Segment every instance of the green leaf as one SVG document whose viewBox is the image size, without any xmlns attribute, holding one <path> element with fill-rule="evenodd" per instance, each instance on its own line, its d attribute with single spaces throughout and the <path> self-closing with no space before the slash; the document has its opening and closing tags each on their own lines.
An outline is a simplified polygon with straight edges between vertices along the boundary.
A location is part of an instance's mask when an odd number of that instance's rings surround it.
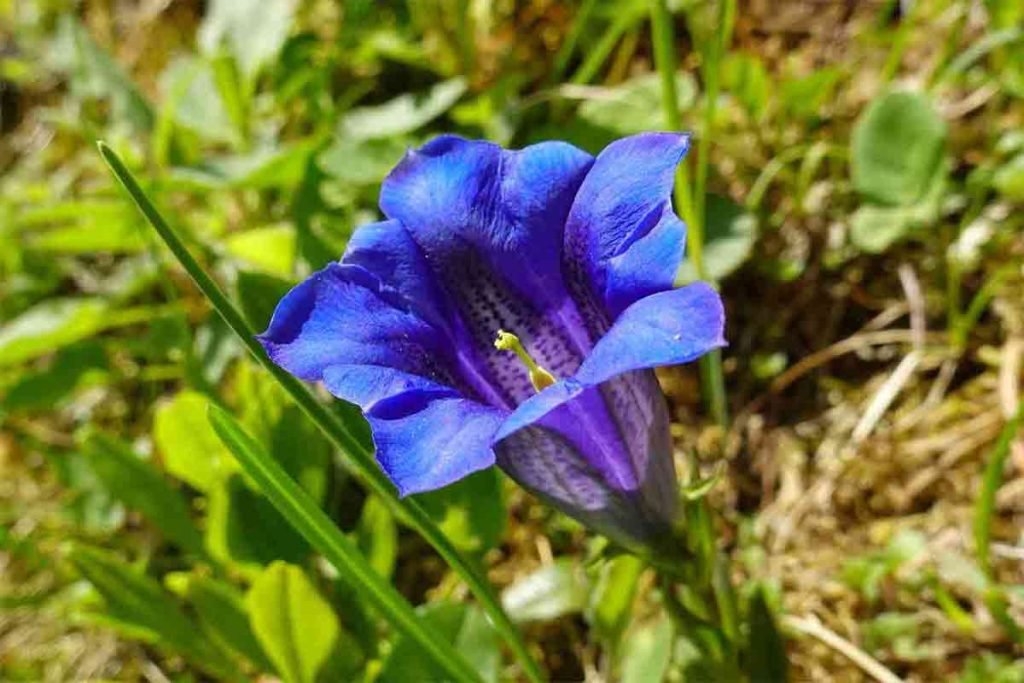
<svg viewBox="0 0 1024 683">
<path fill-rule="evenodd" d="M 428 627 L 440 635 L 446 642 L 450 642 L 471 664 L 484 681 L 496 682 L 499 676 L 500 658 L 499 644 L 496 632 L 479 608 L 459 603 L 444 602 L 431 604 L 417 610 Z M 421 651 L 405 638 L 401 638 L 396 643 L 383 666 L 378 680 L 382 683 L 404 683 L 408 681 L 437 681 L 445 679 L 444 673 L 423 656 Z"/>
<path fill-rule="evenodd" d="M 394 137 L 413 132 L 443 114 L 455 104 L 467 90 L 467 82 L 462 78 L 454 78 L 435 85 L 425 93 L 403 94 L 383 104 L 352 109 L 341 120 L 337 134 L 338 139 L 366 140 Z"/>
<path fill-rule="evenodd" d="M 224 241 L 225 248 L 229 254 L 268 274 L 283 277 L 290 277 L 294 268 L 296 253 L 296 238 L 295 231 L 290 225 L 274 225 L 245 231 L 228 236 Z"/>
<path fill-rule="evenodd" d="M 215 53 L 222 45 L 226 45 L 235 58 L 242 72 L 250 79 L 262 67 L 276 56 L 284 44 L 290 32 L 297 3 L 293 0 L 211 0 L 198 33 L 199 46 L 207 53 Z"/>
<path fill-rule="evenodd" d="M 1024 154 L 1019 154 L 995 171 L 992 182 L 993 186 L 1000 194 L 1008 199 L 1018 202 L 1024 202 Z"/>
<path fill-rule="evenodd" d="M 339 622 L 331 607 L 300 568 L 277 560 L 255 579 L 246 597 L 246 602 L 253 632 L 286 683 L 315 683 L 318 672 L 327 660 L 341 631 Z"/>
<path fill-rule="evenodd" d="M 611 559 L 602 566 L 596 585 L 590 595 L 587 611 L 587 618 L 596 635 L 605 642 L 616 644 L 629 619 L 639 579 L 645 567 L 640 559 L 632 555 L 621 555 Z"/>
<path fill-rule="evenodd" d="M 643 625 L 630 631 L 621 647 L 622 658 L 619 664 L 621 683 L 647 683 L 664 680 L 670 663 L 674 636 L 672 624 L 668 618 L 663 617 L 654 622 Z"/>
<path fill-rule="evenodd" d="M 82 576 L 88 580 L 104 598 L 108 612 L 115 622 L 131 627 L 131 636 L 140 638 L 172 653 L 179 653 L 201 668 L 216 676 L 237 679 L 241 676 L 223 653 L 207 641 L 182 611 L 173 597 L 166 593 L 156 581 L 130 567 L 113 554 L 76 544 L 67 557 Z"/>
<path fill-rule="evenodd" d="M 338 136 L 329 147 L 320 154 L 317 161 L 323 172 L 345 184 L 361 186 L 377 185 L 395 167 L 411 144 L 407 139 L 400 137 L 389 137 L 365 140 L 344 136 Z"/>
<path fill-rule="evenodd" d="M 757 56 L 736 52 L 727 55 L 722 65 L 722 87 L 736 98 L 751 117 L 757 119 L 763 116 L 767 108 L 770 86 L 770 80 L 763 63 Z"/>
<path fill-rule="evenodd" d="M 888 93 L 874 100 L 858 120 L 854 128 L 851 143 L 851 163 L 854 187 L 864 196 L 883 205 L 894 206 L 908 206 L 922 199 L 935 180 L 936 175 L 943 172 L 947 133 L 946 125 L 926 96 L 910 92 L 897 91 Z"/>
<path fill-rule="evenodd" d="M 246 433 L 230 415 L 215 405 L 210 405 L 210 419 L 217 432 L 234 454 L 246 473 L 253 479 L 290 523 L 338 570 L 340 578 L 362 594 L 398 630 L 412 639 L 449 675 L 459 681 L 476 681 L 477 677 L 461 655 L 420 622 L 409 604 L 367 561 L 359 552 L 354 542 L 342 533 L 327 516 L 266 451 Z"/>
<path fill-rule="evenodd" d="M 757 220 L 754 215 L 730 199 L 709 193 L 706 198 L 706 225 L 704 238 L 703 257 L 707 277 L 714 281 L 720 281 L 736 270 L 749 258 L 757 238 Z M 691 261 L 687 260 L 682 263 L 677 280 L 682 283 L 694 282 L 700 279 Z"/>
<path fill-rule="evenodd" d="M 911 232 L 914 226 L 911 212 L 902 207 L 889 207 L 867 204 L 857 209 L 851 217 L 850 236 L 852 243 L 860 250 L 870 253 L 881 253 Z"/>
<path fill-rule="evenodd" d="M 111 223 L 99 224 L 89 221 L 78 224 L 49 230 L 31 242 L 31 247 L 39 251 L 60 254 L 84 254 L 96 252 L 119 253 L 135 253 L 141 251 L 145 246 L 141 238 L 138 226 L 128 223 Z"/>
<path fill-rule="evenodd" d="M 189 484 L 200 491 L 208 492 L 235 468 L 230 454 L 212 429 L 206 417 L 209 399 L 198 392 L 186 390 L 179 393 L 170 401 L 159 406 L 155 412 L 153 438 L 168 473 Z"/>
<path fill-rule="evenodd" d="M 306 140 L 286 145 L 264 147 L 250 152 L 206 158 L 201 164 L 195 166 L 175 167 L 170 174 L 173 182 L 183 187 L 204 190 L 235 188 L 266 189 L 293 188 L 301 181 L 310 156 L 321 143 L 317 140 Z"/>
<path fill-rule="evenodd" d="M 65 348 L 58 352 L 48 367 L 37 372 L 23 374 L 6 392 L 0 401 L 0 405 L 7 410 L 52 410 L 60 405 L 64 400 L 81 386 L 91 384 L 105 376 L 108 368 L 106 356 L 101 345 L 91 340 Z"/>
<path fill-rule="evenodd" d="M 383 577 L 388 578 L 392 575 L 397 557 L 398 547 L 397 526 L 393 516 L 377 497 L 371 496 L 364 503 L 361 516 L 356 530 L 356 540 L 360 550 L 370 563 Z"/>
<path fill-rule="evenodd" d="M 179 126 L 207 140 L 220 142 L 235 143 L 239 137 L 217 87 L 212 66 L 208 60 L 187 56 L 173 60 L 160 76 L 160 89 L 171 120 Z"/>
<path fill-rule="evenodd" d="M 83 530 L 93 534 L 107 534 L 117 529 L 124 523 L 125 513 L 124 507 L 99 478 L 84 455 L 77 451 L 64 454 L 48 453 L 49 460 L 61 481 L 71 494 L 64 498 L 61 513 Z"/>
<path fill-rule="evenodd" d="M 267 328 L 277 305 L 286 293 L 292 288 L 293 284 L 290 280 L 284 279 L 264 273 L 249 271 L 239 271 L 235 284 L 237 294 L 240 306 L 246 318 L 253 328 L 263 330 Z"/>
<path fill-rule="evenodd" d="M 786 109 L 795 116 L 806 119 L 818 116 L 823 108 L 833 100 L 834 93 L 842 75 L 839 69 L 831 67 L 826 67 L 813 72 L 805 76 L 791 78 L 782 82 L 781 89 L 782 100 Z"/>
<path fill-rule="evenodd" d="M 108 325 L 109 305 L 101 298 L 52 298 L 42 302 L 0 327 L 0 368 L 23 362 L 54 351 L 97 334 Z"/>
<path fill-rule="evenodd" d="M 660 77 L 656 72 L 631 79 L 613 88 L 603 89 L 583 102 L 577 110 L 577 116 L 586 123 L 612 132 L 618 135 L 628 135 L 644 131 L 662 129 L 665 124 Z M 696 86 L 693 77 L 683 71 L 676 74 L 676 86 L 679 110 L 683 112 L 692 108 L 696 99 Z"/>
<path fill-rule="evenodd" d="M 748 631 L 745 664 L 745 668 L 750 680 L 762 681 L 766 683 L 784 683 L 789 679 L 787 654 L 784 640 L 765 597 L 764 588 L 759 586 L 751 595 L 748 604 Z"/>
<path fill-rule="evenodd" d="M 194 609 L 203 628 L 222 649 L 237 653 L 265 671 L 270 671 L 273 666 L 253 633 L 243 594 L 231 584 L 210 577 L 190 574 L 185 576 L 182 594 Z"/>
<path fill-rule="evenodd" d="M 309 554 L 309 545 L 295 531 L 277 509 L 260 494 L 247 486 L 240 475 L 233 474 L 208 491 L 208 509 L 206 535 L 206 545 L 212 556 L 225 563 L 234 563 L 247 572 L 256 571 L 259 565 L 265 565 L 277 559 L 299 563 Z"/>
<path fill-rule="evenodd" d="M 133 453 L 129 446 L 109 435 L 99 432 L 91 432 L 84 442 L 84 451 L 94 471 L 107 488 L 127 506 L 140 512 L 170 540 L 187 552 L 197 556 L 204 555 L 201 535 L 192 520 L 188 504 L 180 492 L 171 487 L 156 469 Z"/>
<path fill-rule="evenodd" d="M 342 411 L 329 409 L 319 402 L 307 387 L 272 362 L 256 339 L 254 330 L 247 324 L 242 314 L 198 263 L 176 233 L 159 213 L 120 158 L 106 144 L 98 143 L 99 151 L 115 176 L 178 261 L 193 280 L 240 342 L 289 395 L 294 402 L 329 440 L 347 456 L 345 461 L 373 493 L 381 497 L 402 520 L 421 535 L 467 584 L 512 650 L 527 679 L 539 683 L 543 678 L 522 637 L 500 605 L 491 586 L 478 567 L 460 553 L 415 501 L 398 499 L 394 488 L 372 457 L 364 421 L 359 418 L 355 408 L 350 406 L 347 413 L 352 419 L 342 418 Z M 300 532 L 307 535 L 311 528 L 300 528 Z M 319 542 L 312 545 L 322 549 Z"/>
<path fill-rule="evenodd" d="M 552 620 L 564 615 L 582 612 L 587 603 L 588 589 L 583 574 L 571 559 L 563 558 L 544 566 L 523 577 L 504 590 L 502 597 L 503 606 L 514 621 L 520 622 Z"/>
<path fill-rule="evenodd" d="M 446 535 L 460 549 L 468 552 L 482 553 L 496 546 L 504 534 L 507 515 L 502 493 L 501 478 L 496 468 L 489 468 L 475 473 L 439 490 L 418 495 L 417 498 Z"/>
</svg>

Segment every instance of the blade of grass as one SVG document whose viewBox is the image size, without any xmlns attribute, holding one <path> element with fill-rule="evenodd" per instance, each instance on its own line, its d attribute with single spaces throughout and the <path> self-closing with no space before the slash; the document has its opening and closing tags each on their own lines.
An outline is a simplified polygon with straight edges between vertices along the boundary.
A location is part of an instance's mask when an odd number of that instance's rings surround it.
<svg viewBox="0 0 1024 683">
<path fill-rule="evenodd" d="M 1010 614 L 1004 588 L 996 580 L 993 574 L 991 560 L 991 530 L 995 509 L 997 492 L 1003 480 L 1004 471 L 1011 447 L 1024 419 L 1024 399 L 1018 405 L 1017 411 L 1004 427 L 988 458 L 975 508 L 973 528 L 977 561 L 986 579 L 987 585 L 984 596 L 986 606 L 996 622 L 1017 643 L 1024 642 L 1024 630 Z"/>
<path fill-rule="evenodd" d="M 1024 420 L 1024 401 L 1021 401 L 1015 415 L 1005 425 L 995 445 L 989 455 L 975 508 L 973 529 L 977 559 L 981 568 L 986 575 L 991 575 L 991 555 L 990 550 L 992 521 L 995 511 L 996 494 L 1002 482 L 1006 463 L 1013 442 Z"/>
<path fill-rule="evenodd" d="M 419 645 L 443 669 L 458 681 L 480 681 L 479 677 L 458 651 L 419 621 L 413 608 L 364 558 L 354 543 L 339 530 L 313 500 L 284 470 L 263 447 L 241 428 L 231 415 L 215 404 L 210 404 L 208 417 L 218 435 L 245 471 L 289 523 L 339 571 L 340 577 L 374 605 L 394 627 Z"/>
<path fill-rule="evenodd" d="M 622 11 L 618 16 L 607 28 L 603 35 L 571 78 L 571 83 L 578 85 L 585 85 L 591 83 L 596 77 L 623 35 L 641 20 L 643 13 L 640 11 L 631 8 Z"/>
<path fill-rule="evenodd" d="M 686 159 L 679 167 L 676 188 L 676 200 L 688 229 L 687 246 L 689 257 L 700 279 L 707 280 L 707 274 L 703 256 L 706 182 L 708 163 L 708 147 L 717 103 L 720 57 L 728 42 L 736 0 L 720 0 L 718 18 L 719 28 L 714 45 L 705 52 L 704 65 L 705 105 L 701 135 L 698 140 L 696 176 L 691 190 Z M 662 82 L 664 112 L 669 129 L 679 130 L 681 126 L 676 88 L 676 62 L 672 17 L 665 0 L 654 0 L 651 9 L 652 33 L 656 65 Z M 705 400 L 715 422 L 726 429 L 728 420 L 721 352 L 715 349 L 698 360 Z"/>
<path fill-rule="evenodd" d="M 145 217 L 192 279 L 242 343 L 334 445 L 347 454 L 355 472 L 369 489 L 380 497 L 398 517 L 422 536 L 463 580 L 479 601 L 498 631 L 507 642 L 528 679 L 535 683 L 543 680 L 540 670 L 530 655 L 520 634 L 502 608 L 489 583 L 482 575 L 451 543 L 415 500 L 397 498 L 396 491 L 374 460 L 370 445 L 360 441 L 340 419 L 314 396 L 306 386 L 273 363 L 255 338 L 255 334 L 241 313 L 193 257 L 177 234 L 160 214 L 120 159 L 108 146 L 100 142 L 97 147 L 112 172 Z"/>
</svg>

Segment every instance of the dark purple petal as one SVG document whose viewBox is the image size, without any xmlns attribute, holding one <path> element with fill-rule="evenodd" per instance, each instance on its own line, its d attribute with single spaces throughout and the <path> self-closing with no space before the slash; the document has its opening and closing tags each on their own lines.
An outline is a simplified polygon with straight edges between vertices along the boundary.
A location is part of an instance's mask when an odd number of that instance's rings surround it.
<svg viewBox="0 0 1024 683">
<path fill-rule="evenodd" d="M 499 328 L 514 332 L 537 361 L 556 374 L 572 374 L 593 344 L 562 281 L 560 253 L 563 225 L 576 192 L 592 162 L 592 157 L 565 143 L 543 143 L 518 151 L 506 151 L 492 144 L 445 135 L 408 154 L 383 184 L 380 204 L 387 217 L 401 222 L 416 241 L 462 323 L 465 346 L 508 408 L 534 393 L 527 374 L 515 358 L 492 347 Z"/>
<path fill-rule="evenodd" d="M 670 288 L 683 255 L 686 228 L 672 210 L 671 200 L 676 168 L 689 147 L 689 136 L 670 133 L 644 133 L 614 142 L 601 152 L 578 191 L 566 224 L 564 240 L 564 258 L 573 296 L 581 300 L 591 293 L 599 302 L 612 320 L 630 304 L 647 295 Z"/>
</svg>

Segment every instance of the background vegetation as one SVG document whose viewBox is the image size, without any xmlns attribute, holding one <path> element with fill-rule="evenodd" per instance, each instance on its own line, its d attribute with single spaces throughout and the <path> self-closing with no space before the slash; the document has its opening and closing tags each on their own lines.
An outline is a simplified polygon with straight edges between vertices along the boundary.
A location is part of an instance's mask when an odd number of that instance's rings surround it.
<svg viewBox="0 0 1024 683">
<path fill-rule="evenodd" d="M 516 146 L 556 137 L 595 151 L 618 136 L 681 124 L 701 140 L 710 163 L 706 183 L 704 267 L 724 291 L 730 346 L 722 355 L 730 424 L 725 428 L 702 407 L 696 367 L 659 373 L 673 409 L 680 464 L 694 454 L 718 479 L 710 492 L 720 537 L 745 592 L 762 585 L 787 634 L 793 680 L 1024 681 L 1024 443 L 1020 438 L 1024 325 L 1024 6 L 1021 0 L 669 3 L 675 73 L 655 54 L 649 1 L 281 0 L 0 0 L 0 677 L 4 680 L 195 680 L 277 676 L 288 682 L 432 679 L 440 675 L 273 507 L 206 420 L 210 403 L 227 408 L 440 634 L 488 680 L 518 680 L 525 675 L 456 572 L 352 474 L 354 468 L 250 358 L 117 185 L 94 146 L 100 138 L 118 152 L 201 261 L 260 330 L 287 286 L 340 254 L 353 228 L 375 219 L 378 182 L 407 148 L 445 130 Z M 693 651 L 664 613 L 652 578 L 633 558 L 600 559 L 600 542 L 491 471 L 418 500 L 451 543 L 487 574 L 547 676 L 557 680 L 680 681 Z M 366 439 L 356 414 L 335 402 L 330 413 Z M 666 112 L 656 60 L 677 92 L 677 106 Z"/>
</svg>

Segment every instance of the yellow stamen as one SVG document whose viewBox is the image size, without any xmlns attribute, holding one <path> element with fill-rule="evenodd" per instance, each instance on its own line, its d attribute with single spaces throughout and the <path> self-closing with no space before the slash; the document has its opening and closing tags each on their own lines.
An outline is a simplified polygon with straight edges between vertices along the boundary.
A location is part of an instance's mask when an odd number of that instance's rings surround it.
<svg viewBox="0 0 1024 683">
<path fill-rule="evenodd" d="M 545 388 L 554 384 L 556 380 L 554 376 L 546 370 L 538 365 L 525 349 L 517 335 L 499 329 L 497 337 L 494 343 L 496 349 L 514 352 L 528 369 L 531 382 L 536 391 L 540 392 Z"/>
</svg>

